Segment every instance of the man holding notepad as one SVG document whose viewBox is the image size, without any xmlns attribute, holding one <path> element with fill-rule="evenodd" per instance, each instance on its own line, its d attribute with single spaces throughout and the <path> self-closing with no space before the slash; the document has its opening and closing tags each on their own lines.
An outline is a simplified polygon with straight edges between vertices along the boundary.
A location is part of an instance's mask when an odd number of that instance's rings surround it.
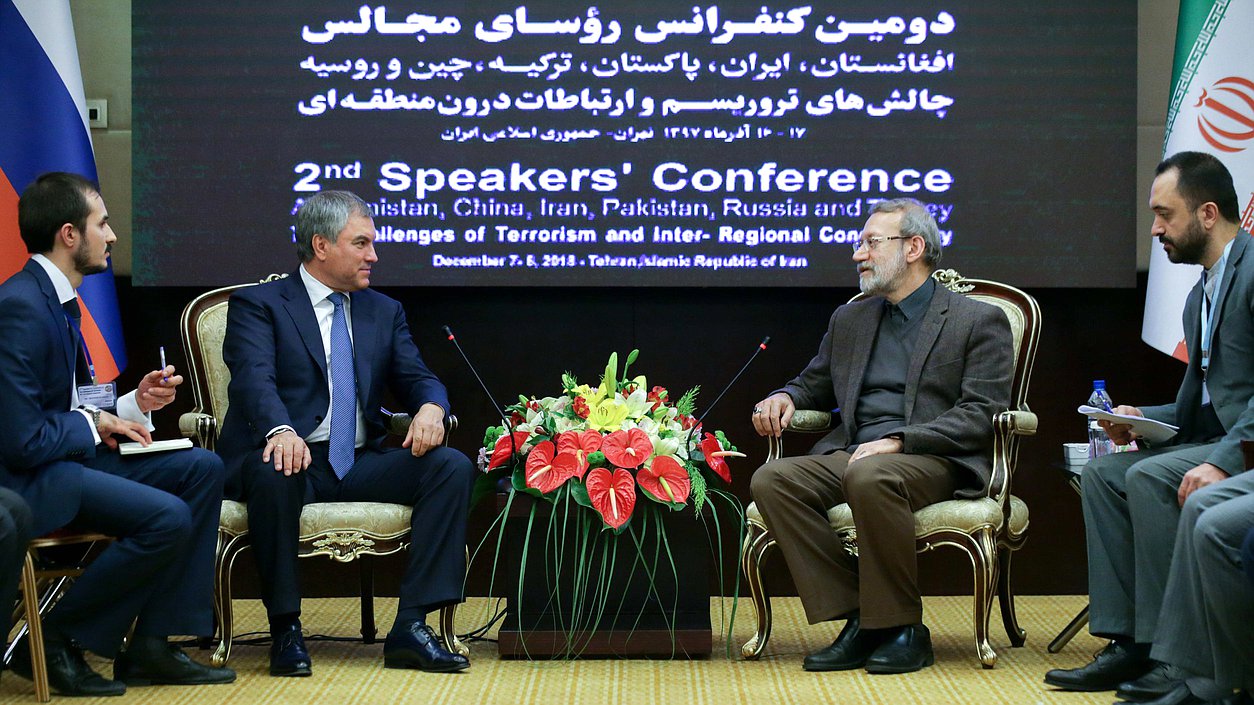
<svg viewBox="0 0 1254 705">
<path fill-rule="evenodd" d="M 1220 503 L 1252 492 L 1254 476 L 1246 472 L 1239 441 L 1254 436 L 1254 251 L 1249 233 L 1241 230 L 1237 197 L 1229 171 L 1213 155 L 1184 151 L 1159 163 L 1149 199 L 1154 218 L 1152 231 L 1174 263 L 1201 264 L 1205 272 L 1186 300 L 1183 319 L 1189 362 L 1174 404 L 1115 408 L 1115 414 L 1141 416 L 1180 427 L 1174 438 L 1138 451 L 1095 458 L 1084 468 L 1082 489 L 1087 539 L 1092 634 L 1112 641 L 1084 668 L 1050 670 L 1044 682 L 1068 690 L 1114 690 L 1126 700 L 1180 704 L 1217 700 L 1243 685 L 1225 677 L 1224 659 L 1250 647 L 1251 638 L 1243 637 L 1244 647 L 1218 633 L 1207 620 L 1229 621 L 1233 614 L 1199 615 L 1183 610 L 1203 610 L 1202 595 L 1188 593 L 1202 565 L 1193 553 L 1216 534 L 1211 524 L 1223 513 L 1205 514 Z M 1102 424 L 1116 445 L 1132 441 L 1131 425 L 1104 420 Z M 1250 635 L 1248 623 L 1239 628 Z"/>
<path fill-rule="evenodd" d="M 234 671 L 198 665 L 167 641 L 169 636 L 212 634 L 212 572 L 224 471 L 218 456 L 198 448 L 123 457 L 116 451 L 120 439 L 151 444 L 149 413 L 172 402 L 181 379 L 172 366 L 146 373 L 135 391 L 117 399 L 113 384 L 97 384 L 80 330 L 81 312 L 75 290 L 85 275 L 105 271 L 114 236 L 97 186 L 76 174 L 52 173 L 41 176 L 22 193 L 17 210 L 21 235 L 32 258 L 0 287 L 0 414 L 7 424 L 0 436 L 0 484 L 21 494 L 33 512 L 36 536 L 61 528 L 102 533 L 117 538 L 86 569 L 43 620 L 49 682 L 60 694 L 80 696 L 122 695 L 128 685 L 233 682 Z M 96 673 L 82 657 L 84 649 L 115 660 L 112 681 Z M 29 645 L 25 638 L 16 648 L 11 666 L 20 676 L 31 677 Z M 132 623 L 135 627 L 126 652 L 117 653 Z"/>
</svg>

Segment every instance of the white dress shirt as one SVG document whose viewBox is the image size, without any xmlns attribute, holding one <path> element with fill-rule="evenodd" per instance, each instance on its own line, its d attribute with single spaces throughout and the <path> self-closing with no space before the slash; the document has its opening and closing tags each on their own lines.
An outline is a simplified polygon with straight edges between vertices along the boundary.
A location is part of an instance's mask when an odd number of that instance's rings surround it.
<svg viewBox="0 0 1254 705">
<path fill-rule="evenodd" d="M 328 371 L 330 362 L 331 330 L 334 311 L 334 305 L 327 297 L 335 291 L 319 281 L 310 274 L 302 263 L 299 273 L 312 305 L 321 336 L 325 364 Z M 324 442 L 329 440 L 331 415 L 331 406 L 329 401 L 328 406 L 322 422 L 304 439 L 308 442 Z M 356 428 L 355 447 L 359 448 L 364 445 L 366 437 L 366 426 L 359 397 L 356 402 Z M 351 342 L 353 335 L 351 305 L 351 297 L 345 294 L 344 312 Z M 267 438 L 282 430 L 294 430 L 286 426 L 281 426 L 269 431 Z M 332 382 L 328 373 L 327 378 L 329 400 L 333 391 Z"/>
</svg>

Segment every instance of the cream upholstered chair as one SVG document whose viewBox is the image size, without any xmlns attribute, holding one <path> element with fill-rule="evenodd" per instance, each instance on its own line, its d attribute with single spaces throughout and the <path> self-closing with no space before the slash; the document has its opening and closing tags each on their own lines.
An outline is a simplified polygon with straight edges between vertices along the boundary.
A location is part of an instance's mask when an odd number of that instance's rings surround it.
<svg viewBox="0 0 1254 705">
<path fill-rule="evenodd" d="M 1005 312 L 1012 328 L 1015 350 L 1010 409 L 995 415 L 992 479 L 986 497 L 943 501 L 924 508 L 914 514 L 917 549 L 920 553 L 946 544 L 963 550 L 971 560 L 974 576 L 974 637 L 979 660 L 985 668 L 993 668 L 998 657 L 988 642 L 988 627 L 993 595 L 998 594 L 1005 629 L 1013 646 L 1023 646 L 1026 634 L 1018 627 L 1010 581 L 1011 553 L 1025 544 L 1029 510 L 1024 502 L 1010 493 L 1020 437 L 1036 433 L 1037 417 L 1027 409 L 1026 397 L 1039 337 L 1040 311 L 1034 299 L 1019 289 L 995 282 L 964 278 L 952 269 L 933 273 L 937 282 L 953 291 L 995 305 Z M 757 615 L 757 633 L 741 647 L 744 658 L 755 659 L 761 655 L 770 636 L 772 620 L 770 600 L 763 587 L 761 565 L 777 544 L 754 503 L 747 508 L 748 532 L 740 555 Z M 857 540 L 851 509 L 845 503 L 828 510 L 831 528 L 840 534 L 847 549 L 856 556 Z M 824 411 L 797 410 L 787 430 L 808 433 L 825 433 L 831 429 L 832 414 Z M 767 461 L 783 456 L 782 439 L 770 438 Z"/>
<path fill-rule="evenodd" d="M 212 450 L 228 407 L 229 372 L 222 355 L 230 293 L 250 284 L 215 289 L 196 298 L 185 307 L 180 324 L 195 403 L 194 411 L 181 415 L 179 423 L 183 435 L 197 440 L 201 446 Z M 326 556 L 339 562 L 350 562 L 365 556 L 384 556 L 404 550 L 410 542 L 411 506 L 366 502 L 332 502 L 306 505 L 300 518 L 299 557 Z M 221 666 L 229 659 L 233 639 L 232 574 L 236 558 L 250 545 L 246 504 L 226 499 L 222 504 L 215 569 L 215 610 L 222 636 L 212 662 Z M 362 638 L 372 644 L 376 636 L 373 612 L 373 572 L 369 561 L 360 562 Z M 454 629 L 454 605 L 440 609 L 440 629 L 448 649 L 468 656 L 468 649 L 457 640 Z M 403 436 L 412 418 L 407 414 L 389 414 L 389 431 Z M 450 415 L 448 422 L 450 432 L 456 428 L 456 418 Z M 262 282 L 281 278 L 288 275 L 271 275 Z"/>
</svg>

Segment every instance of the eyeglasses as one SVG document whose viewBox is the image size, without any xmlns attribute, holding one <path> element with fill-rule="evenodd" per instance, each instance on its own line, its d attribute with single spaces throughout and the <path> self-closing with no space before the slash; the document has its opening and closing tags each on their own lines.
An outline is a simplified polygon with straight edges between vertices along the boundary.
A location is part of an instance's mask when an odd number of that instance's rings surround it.
<svg viewBox="0 0 1254 705">
<path fill-rule="evenodd" d="M 859 251 L 865 248 L 870 251 L 875 250 L 881 242 L 892 240 L 901 240 L 910 239 L 914 236 L 899 235 L 897 236 L 889 236 L 869 237 L 864 239 L 860 238 L 849 241 L 855 251 Z"/>
</svg>

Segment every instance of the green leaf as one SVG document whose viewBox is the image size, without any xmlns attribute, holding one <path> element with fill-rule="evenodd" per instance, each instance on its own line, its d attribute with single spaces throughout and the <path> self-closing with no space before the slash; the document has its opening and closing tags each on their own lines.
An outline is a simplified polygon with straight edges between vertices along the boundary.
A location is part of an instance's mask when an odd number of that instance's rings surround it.
<svg viewBox="0 0 1254 705">
<path fill-rule="evenodd" d="M 687 390 L 676 403 L 675 405 L 677 412 L 686 416 L 692 416 L 695 410 L 695 400 L 700 389 L 699 385 Z"/>
<path fill-rule="evenodd" d="M 592 504 L 585 485 L 576 479 L 568 483 L 570 490 L 571 498 L 578 504 L 585 507 L 591 508 Z"/>
<path fill-rule="evenodd" d="M 707 487 L 707 483 L 704 475 L 692 465 L 688 465 L 688 470 L 691 483 L 691 487 L 690 496 L 695 510 L 699 515 L 706 500 Z"/>
</svg>

